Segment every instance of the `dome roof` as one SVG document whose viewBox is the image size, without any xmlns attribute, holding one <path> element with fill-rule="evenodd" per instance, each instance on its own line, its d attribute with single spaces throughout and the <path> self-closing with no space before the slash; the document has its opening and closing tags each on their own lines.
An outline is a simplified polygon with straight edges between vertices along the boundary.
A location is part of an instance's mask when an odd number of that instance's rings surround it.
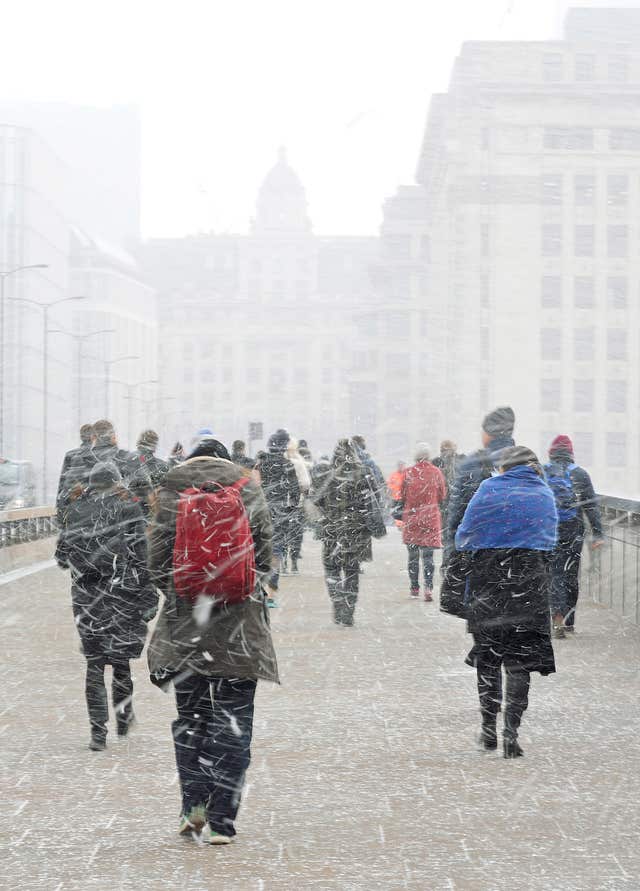
<svg viewBox="0 0 640 891">
<path fill-rule="evenodd" d="M 278 159 L 276 163 L 267 174 L 261 185 L 260 194 L 269 193 L 295 192 L 304 197 L 304 189 L 298 176 L 288 162 L 286 156 L 286 150 L 281 147 L 278 152 Z"/>
<path fill-rule="evenodd" d="M 298 176 L 287 161 L 285 148 L 279 148 L 277 162 L 267 174 L 259 190 L 257 209 L 256 228 L 264 230 L 309 230 L 310 226 L 307 214 L 307 204 L 305 190 Z"/>
</svg>

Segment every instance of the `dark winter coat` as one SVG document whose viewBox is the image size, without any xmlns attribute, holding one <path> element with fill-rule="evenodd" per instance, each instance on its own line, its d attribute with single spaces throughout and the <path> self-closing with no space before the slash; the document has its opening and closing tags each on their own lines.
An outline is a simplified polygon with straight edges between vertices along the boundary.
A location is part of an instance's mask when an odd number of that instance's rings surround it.
<svg viewBox="0 0 640 891">
<path fill-rule="evenodd" d="M 140 657 L 146 637 L 147 623 L 155 614 L 158 597 L 151 584 L 147 564 L 147 546 L 144 521 L 140 507 L 123 491 L 89 489 L 67 507 L 66 524 L 60 535 L 56 556 L 60 565 L 71 570 L 73 612 L 85 656 L 102 656 L 108 661 L 126 660 Z"/>
<path fill-rule="evenodd" d="M 82 443 L 79 447 L 69 450 L 64 457 L 59 479 L 56 502 L 58 522 L 63 522 L 64 514 L 70 492 L 73 485 L 70 475 L 71 467 L 85 468 L 81 473 L 82 483 L 87 484 L 90 469 L 93 465 L 91 453 L 91 443 Z"/>
<path fill-rule="evenodd" d="M 300 501 L 300 489 L 295 468 L 292 462 L 281 452 L 261 453 L 257 468 L 260 474 L 262 489 L 267 502 L 271 510 L 285 510 L 292 509 L 298 506 Z"/>
<path fill-rule="evenodd" d="M 207 676 L 278 681 L 278 669 L 269 626 L 268 610 L 260 587 L 249 598 L 239 603 L 215 606 L 203 625 L 197 625 L 191 603 L 176 594 L 172 574 L 177 508 L 181 491 L 213 480 L 224 485 L 230 485 L 248 474 L 232 462 L 217 458 L 200 457 L 191 459 L 175 467 L 168 473 L 158 494 L 155 517 L 150 528 L 150 564 L 152 579 L 164 596 L 164 603 L 148 648 L 148 659 L 151 678 L 154 683 L 164 685 L 182 672 L 193 672 Z M 272 532 L 269 512 L 261 488 L 250 480 L 240 492 L 249 520 L 254 542 L 257 572 L 263 577 L 270 573 Z"/>
<path fill-rule="evenodd" d="M 489 444 L 487 448 L 474 453 L 462 461 L 458 468 L 454 484 L 450 494 L 447 522 L 447 544 L 452 546 L 458 526 L 462 520 L 468 504 L 483 480 L 490 476 L 495 468 L 501 451 L 515 444 L 511 437 L 504 436 L 494 438 Z"/>
<path fill-rule="evenodd" d="M 560 540 L 584 536 L 585 524 L 586 519 L 595 539 L 603 539 L 603 532 L 598 497 L 595 492 L 589 473 L 584 469 L 574 464 L 573 456 L 568 454 L 555 455 L 551 463 L 559 465 L 559 472 L 562 476 L 570 465 L 569 475 L 573 488 L 578 515 L 576 519 L 562 524 L 567 530 L 571 529 L 571 533 L 561 529 L 559 536 Z"/>
<path fill-rule="evenodd" d="M 153 451 L 145 448 L 139 448 L 137 454 L 140 463 L 148 475 L 152 490 L 159 488 L 166 474 L 170 469 L 170 464 L 157 456 Z M 133 472 L 138 472 L 136 467 Z"/>
<path fill-rule="evenodd" d="M 446 486 L 444 477 L 440 470 L 428 461 L 419 461 L 405 472 L 401 493 L 401 500 L 404 506 L 402 516 L 403 528 L 402 526 L 403 543 L 410 545 L 416 545 L 432 548 L 442 547 L 441 532 L 441 516 L 439 506 L 446 496 Z"/>
<path fill-rule="evenodd" d="M 313 500 L 323 515 L 319 525 L 319 535 L 327 552 L 355 559 L 359 562 L 371 560 L 372 554 L 370 526 L 370 515 L 373 509 L 370 485 L 362 467 L 340 465 L 333 468 L 320 491 Z"/>
<path fill-rule="evenodd" d="M 84 487 L 88 485 L 89 478 L 91 471 L 96 464 L 104 462 L 115 464 L 122 478 L 123 485 L 130 490 L 131 494 L 139 500 L 146 498 L 151 490 L 151 481 L 150 476 L 137 454 L 121 449 L 116 445 L 104 443 L 83 449 L 78 449 L 65 474 L 64 481 L 61 485 L 65 493 L 59 509 L 64 511 L 69 502 L 69 495 L 78 484 Z"/>
</svg>

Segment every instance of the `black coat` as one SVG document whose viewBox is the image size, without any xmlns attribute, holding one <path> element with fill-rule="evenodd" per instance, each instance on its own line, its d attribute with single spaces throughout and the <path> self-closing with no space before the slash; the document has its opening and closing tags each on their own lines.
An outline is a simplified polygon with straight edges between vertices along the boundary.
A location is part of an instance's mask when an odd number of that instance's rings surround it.
<svg viewBox="0 0 640 891">
<path fill-rule="evenodd" d="M 324 544 L 325 551 L 336 556 L 355 559 L 360 562 L 372 559 L 371 535 L 370 528 L 373 510 L 378 506 L 373 504 L 370 486 L 365 473 L 358 468 L 346 469 L 342 466 L 332 469 L 321 490 L 313 500 L 322 513 L 319 527 L 319 536 Z"/>
<path fill-rule="evenodd" d="M 147 544 L 144 519 L 139 505 L 123 492 L 89 490 L 69 505 L 65 527 L 61 533 L 56 554 L 59 564 L 71 570 L 73 612 L 85 656 L 102 656 L 108 661 L 126 660 L 139 657 L 145 643 L 147 624 L 157 608 L 158 596 L 152 585 L 147 567 Z"/>
<path fill-rule="evenodd" d="M 287 510 L 297 507 L 300 501 L 300 489 L 296 472 L 293 463 L 281 452 L 274 453 L 263 453 L 257 464 L 257 468 L 260 474 L 262 488 L 268 505 L 272 511 Z"/>
<path fill-rule="evenodd" d="M 448 612 L 447 605 L 456 600 L 461 606 L 458 614 L 467 618 L 469 630 L 473 635 L 475 644 L 465 661 L 472 665 L 513 665 L 546 675 L 555 671 L 554 655 L 550 637 L 549 604 L 549 552 L 520 549 L 486 549 L 472 552 L 455 552 L 447 567 L 441 594 L 441 604 Z"/>
</svg>

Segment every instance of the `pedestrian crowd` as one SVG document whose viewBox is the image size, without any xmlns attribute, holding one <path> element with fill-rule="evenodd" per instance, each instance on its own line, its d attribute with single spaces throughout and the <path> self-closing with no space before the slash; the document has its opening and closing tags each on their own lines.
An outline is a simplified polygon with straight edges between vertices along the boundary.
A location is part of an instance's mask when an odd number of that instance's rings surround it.
<svg viewBox="0 0 640 891">
<path fill-rule="evenodd" d="M 604 541 L 597 499 L 588 473 L 576 463 L 570 438 L 559 434 L 550 445 L 548 464 L 513 439 L 515 416 L 510 407 L 499 407 L 482 420 L 482 448 L 467 457 L 458 453 L 454 441 L 444 440 L 436 457 L 426 442 L 417 444 L 411 467 L 401 461 L 386 482 L 361 435 L 340 439 L 332 454 L 314 459 L 307 443 L 278 428 L 254 458 L 247 455 L 244 441 L 234 441 L 230 453 L 208 428 L 199 431 L 188 452 L 177 442 L 166 461 L 156 455 L 160 438 L 153 429 L 141 432 L 135 453 L 119 447 L 113 425 L 106 419 L 80 428 L 80 445 L 65 455 L 55 504 L 60 531 L 56 553 L 57 565 L 70 571 L 72 610 L 86 664 L 85 689 L 92 751 L 106 749 L 109 712 L 104 669 L 112 668 L 111 695 L 117 734 L 126 737 L 135 721 L 130 661 L 141 656 L 151 621 L 157 617 L 146 651 L 151 682 L 164 689 L 174 688 L 177 715 L 171 728 L 181 794 L 179 833 L 217 846 L 231 842 L 250 756 L 257 681 L 279 682 L 277 660 L 271 636 L 269 610 L 277 607 L 282 574 L 300 574 L 305 532 L 321 542 L 324 577 L 334 622 L 340 627 L 353 627 L 364 564 L 373 559 L 372 540 L 384 537 L 395 521 L 406 549 L 410 598 L 434 602 L 435 552 L 441 550 L 440 610 L 465 619 L 474 643 L 465 661 L 476 670 L 481 719 L 480 746 L 489 750 L 498 748 L 497 716 L 503 711 L 503 753 L 506 758 L 523 756 L 517 733 L 528 702 L 531 672 L 547 675 L 555 671 L 552 640 L 574 633 L 581 553 L 588 529 L 595 548 Z"/>
</svg>

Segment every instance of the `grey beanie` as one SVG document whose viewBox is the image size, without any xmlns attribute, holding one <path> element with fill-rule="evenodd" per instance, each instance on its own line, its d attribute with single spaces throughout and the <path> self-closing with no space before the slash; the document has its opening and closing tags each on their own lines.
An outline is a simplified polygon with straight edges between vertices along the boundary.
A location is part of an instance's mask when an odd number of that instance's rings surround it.
<svg viewBox="0 0 640 891">
<path fill-rule="evenodd" d="M 486 415 L 482 423 L 482 429 L 489 435 L 494 437 L 499 436 L 511 436 L 515 425 L 515 415 L 513 409 L 508 406 L 501 406 Z"/>
<path fill-rule="evenodd" d="M 106 489 L 121 483 L 122 479 L 120 472 L 114 462 L 110 461 L 98 462 L 92 469 L 90 473 L 89 481 L 91 488 Z"/>
</svg>

